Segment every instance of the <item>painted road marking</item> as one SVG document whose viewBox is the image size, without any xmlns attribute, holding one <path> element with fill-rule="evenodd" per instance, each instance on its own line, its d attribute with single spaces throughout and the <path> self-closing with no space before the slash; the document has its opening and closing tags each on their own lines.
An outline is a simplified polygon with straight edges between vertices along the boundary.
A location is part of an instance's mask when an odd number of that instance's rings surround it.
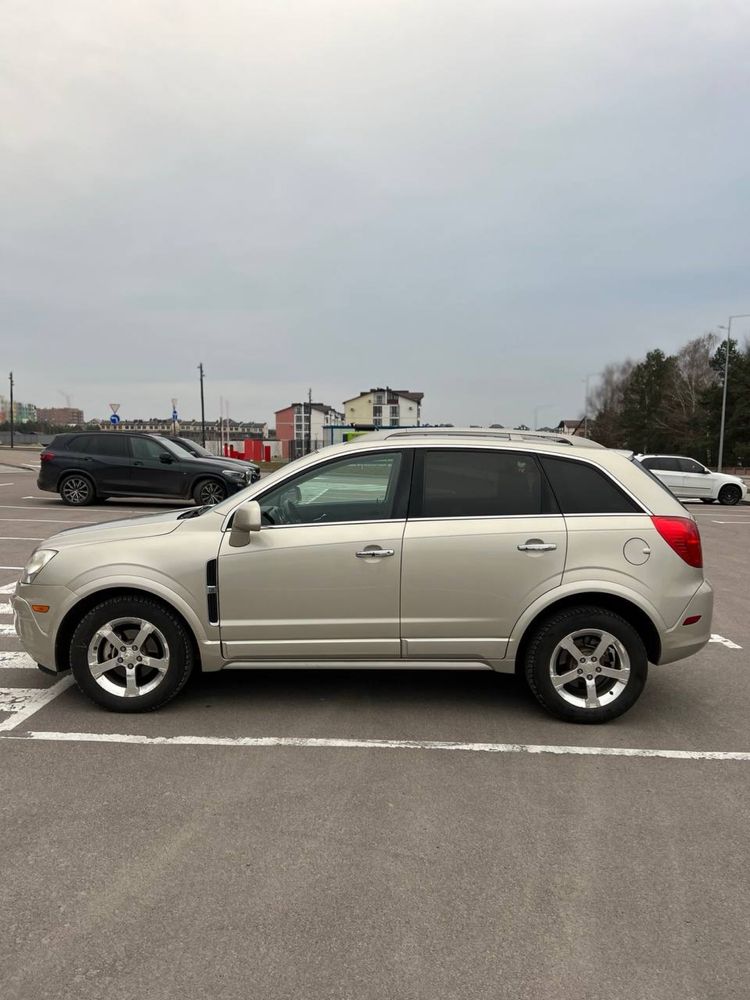
<svg viewBox="0 0 750 1000">
<path fill-rule="evenodd" d="M 0 653 L 0 669 L 23 670 L 30 669 L 37 670 L 37 664 L 29 655 L 23 652 L 15 651 L 4 651 Z"/>
<path fill-rule="evenodd" d="M 12 541 L 23 540 L 32 541 L 37 540 L 42 541 L 45 539 L 40 537 L 18 536 L 0 536 L 0 540 L 14 540 Z M 1 568 L 13 568 L 11 567 L 0 567 Z"/>
<path fill-rule="evenodd" d="M 89 522 L 81 521 L 78 519 L 41 519 L 35 518 L 31 519 L 14 517 L 15 518 L 0 518 L 0 522 L 25 523 L 59 523 L 80 524 L 86 526 Z"/>
<path fill-rule="evenodd" d="M 16 583 L 15 582 L 1 586 L 0 587 L 0 595 L 10 594 L 14 592 L 16 587 Z"/>
<path fill-rule="evenodd" d="M 713 519 L 712 523 L 719 524 L 750 524 L 750 520 L 741 520 L 737 519 L 729 520 L 717 520 Z"/>
<path fill-rule="evenodd" d="M 117 734 L 32 731 L 4 738 L 34 741 L 108 743 L 154 746 L 203 746 L 247 749 L 281 747 L 304 749 L 336 749 L 454 751 L 495 754 L 561 755 L 660 758 L 683 760 L 709 760 L 750 762 L 750 752 L 674 750 L 664 749 L 489 743 L 471 743 L 423 740 L 396 740 L 284 737 L 213 737 L 191 736 L 152 737 L 136 734 Z M 66 682 L 61 681 L 44 693 L 48 694 Z M 6 725 L 6 729 L 16 728 L 18 722 L 10 726 Z"/>
<path fill-rule="evenodd" d="M 0 636 L 16 636 L 15 628 L 13 624 L 0 623 Z"/>
<path fill-rule="evenodd" d="M 12 614 L 12 607 L 10 603 L 0 602 L 0 615 L 7 614 Z"/>
<path fill-rule="evenodd" d="M 0 723 L 0 732 L 6 732 L 14 729 L 66 690 L 73 682 L 72 677 L 65 677 L 49 688 L 43 689 L 0 688 L 0 712 L 10 713 L 8 717 Z"/>
<path fill-rule="evenodd" d="M 16 484 L 12 483 L 0 483 L 0 486 L 6 487 L 4 486 L 11 486 Z"/>
<path fill-rule="evenodd" d="M 727 639 L 720 635 L 716 634 L 711 634 L 709 642 L 715 643 L 719 643 L 730 649 L 738 650 L 743 648 L 741 646 L 728 639 Z"/>
<path fill-rule="evenodd" d="M 23 567 L 21 566 L 0 566 L 0 570 L 15 570 L 19 571 L 23 569 Z"/>
</svg>

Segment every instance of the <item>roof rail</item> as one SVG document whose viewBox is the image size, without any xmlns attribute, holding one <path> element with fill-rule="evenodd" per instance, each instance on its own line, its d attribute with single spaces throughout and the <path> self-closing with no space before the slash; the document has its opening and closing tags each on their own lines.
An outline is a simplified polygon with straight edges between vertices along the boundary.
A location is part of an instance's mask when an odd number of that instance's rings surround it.
<svg viewBox="0 0 750 1000">
<path fill-rule="evenodd" d="M 464 438 L 468 437 L 512 441 L 523 441 L 540 443 L 563 444 L 574 447 L 593 448 L 604 448 L 599 443 L 587 438 L 576 435 L 568 435 L 554 432 L 511 430 L 482 428 L 426 428 L 398 429 L 382 432 L 382 437 L 387 439 L 403 437 L 457 437 Z"/>
</svg>

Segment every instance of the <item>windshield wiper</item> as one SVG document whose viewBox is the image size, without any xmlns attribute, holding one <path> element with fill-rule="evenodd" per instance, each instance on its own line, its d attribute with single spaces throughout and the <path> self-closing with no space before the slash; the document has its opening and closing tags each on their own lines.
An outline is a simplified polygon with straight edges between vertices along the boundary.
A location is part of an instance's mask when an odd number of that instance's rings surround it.
<svg viewBox="0 0 750 1000">
<path fill-rule="evenodd" d="M 178 519 L 190 519 L 201 515 L 210 509 L 212 505 L 208 504 L 197 508 L 189 509 L 178 515 Z"/>
</svg>

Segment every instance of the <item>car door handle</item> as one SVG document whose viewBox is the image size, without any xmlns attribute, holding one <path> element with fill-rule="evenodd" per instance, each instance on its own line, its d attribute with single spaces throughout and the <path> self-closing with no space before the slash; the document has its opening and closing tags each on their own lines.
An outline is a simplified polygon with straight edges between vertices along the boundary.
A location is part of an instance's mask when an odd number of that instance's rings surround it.
<svg viewBox="0 0 750 1000">
<path fill-rule="evenodd" d="M 395 555 L 395 549 L 370 548 L 362 550 L 356 552 L 356 557 L 363 559 L 374 559 L 390 557 Z"/>
<path fill-rule="evenodd" d="M 548 551 L 553 551 L 557 549 L 556 543 L 545 543 L 542 541 L 530 540 L 525 543 L 519 544 L 517 547 L 519 551 L 543 552 Z"/>
</svg>

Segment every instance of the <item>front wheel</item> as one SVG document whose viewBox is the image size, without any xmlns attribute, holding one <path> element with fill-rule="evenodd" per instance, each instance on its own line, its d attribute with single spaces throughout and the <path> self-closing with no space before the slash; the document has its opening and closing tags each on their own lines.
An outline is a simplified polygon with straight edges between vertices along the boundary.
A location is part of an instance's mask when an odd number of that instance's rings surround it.
<svg viewBox="0 0 750 1000">
<path fill-rule="evenodd" d="M 200 505 L 214 505 L 223 501 L 227 495 L 226 487 L 219 481 L 206 479 L 198 482 L 193 491 L 193 497 L 196 503 Z"/>
<path fill-rule="evenodd" d="M 85 615 L 76 628 L 71 639 L 70 660 L 73 675 L 80 689 L 92 700 L 106 709 L 123 712 L 136 712 L 156 709 L 174 697 L 187 681 L 193 667 L 194 655 L 189 635 L 185 626 L 170 610 L 149 598 L 135 595 L 104 600 Z"/>
<path fill-rule="evenodd" d="M 742 495 L 742 491 L 739 486 L 729 484 L 723 487 L 720 491 L 718 498 L 721 505 L 737 505 L 741 499 Z"/>
<path fill-rule="evenodd" d="M 566 721 L 593 724 L 606 722 L 623 714 L 636 702 L 645 685 L 648 669 L 648 657 L 640 636 L 626 620 L 606 609 L 592 606 L 565 609 L 544 620 L 537 628 L 528 645 L 525 662 L 525 675 L 530 688 L 537 699 L 549 712 Z"/>
</svg>

